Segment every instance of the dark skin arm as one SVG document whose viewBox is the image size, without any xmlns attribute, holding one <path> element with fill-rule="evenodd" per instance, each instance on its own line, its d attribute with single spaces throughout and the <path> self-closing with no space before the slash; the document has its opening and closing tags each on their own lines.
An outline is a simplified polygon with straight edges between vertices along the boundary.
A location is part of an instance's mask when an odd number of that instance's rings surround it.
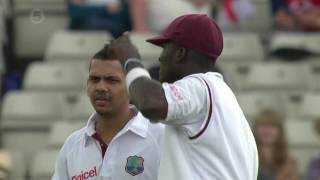
<svg viewBox="0 0 320 180">
<path fill-rule="evenodd" d="M 144 116 L 154 122 L 158 122 L 165 119 L 167 115 L 168 109 L 168 104 L 165 95 L 164 91 L 160 82 L 143 77 L 141 77 L 132 82 L 129 89 L 130 98 L 132 102 L 140 111 Z M 140 56 L 137 50 L 131 42 L 127 35 L 125 35 L 111 42 L 110 49 L 120 60 L 123 65 L 130 58 L 136 58 L 140 59 Z M 126 73 L 138 66 L 133 65 L 127 68 Z"/>
<path fill-rule="evenodd" d="M 140 78 L 136 80 L 135 80 L 130 87 L 129 91 L 130 95 L 130 98 L 133 104 L 140 110 L 143 115 L 151 120 L 151 121 L 156 122 L 163 120 L 166 118 L 168 109 L 168 105 L 167 100 L 166 100 L 164 91 L 160 82 L 146 78 Z"/>
</svg>

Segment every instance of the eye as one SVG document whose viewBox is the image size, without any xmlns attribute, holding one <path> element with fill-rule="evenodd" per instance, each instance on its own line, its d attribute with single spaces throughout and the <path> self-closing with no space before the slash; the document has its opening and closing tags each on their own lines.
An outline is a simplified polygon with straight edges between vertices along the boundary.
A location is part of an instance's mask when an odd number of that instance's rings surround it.
<svg viewBox="0 0 320 180">
<path fill-rule="evenodd" d="M 99 82 L 100 78 L 96 76 L 90 76 L 89 79 L 89 81 L 97 83 L 95 82 Z"/>
<path fill-rule="evenodd" d="M 120 80 L 116 78 L 108 78 L 107 81 L 109 81 L 111 83 L 116 83 L 120 82 Z"/>
</svg>

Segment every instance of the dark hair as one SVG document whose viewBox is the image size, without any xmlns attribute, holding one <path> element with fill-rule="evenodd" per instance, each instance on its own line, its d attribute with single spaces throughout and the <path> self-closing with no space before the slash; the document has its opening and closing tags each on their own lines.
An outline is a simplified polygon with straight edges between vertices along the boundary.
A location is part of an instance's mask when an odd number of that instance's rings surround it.
<svg viewBox="0 0 320 180">
<path fill-rule="evenodd" d="M 108 60 L 112 60 L 117 59 L 115 55 L 110 49 L 109 46 L 110 48 L 110 44 L 105 44 L 104 47 L 95 54 L 94 55 L 92 58 L 93 59 Z"/>
<path fill-rule="evenodd" d="M 117 58 L 115 54 L 111 51 L 109 47 L 110 47 L 110 44 L 105 44 L 103 48 L 93 55 L 93 56 L 90 61 L 89 67 L 89 71 L 91 67 L 91 63 L 93 59 L 104 61 L 117 60 Z"/>
<path fill-rule="evenodd" d="M 260 112 L 256 118 L 255 120 L 254 129 L 254 133 L 259 153 L 259 158 L 260 164 L 264 166 L 269 168 L 274 171 L 279 172 L 281 169 L 290 158 L 289 156 L 288 149 L 287 140 L 285 135 L 283 121 L 284 121 L 284 117 L 278 112 L 270 110 L 265 110 L 261 112 Z M 265 124 L 271 125 L 279 129 L 279 136 L 274 144 L 273 149 L 271 164 L 267 164 L 267 159 L 262 154 L 262 148 L 261 150 L 262 144 L 257 136 L 257 135 L 256 131 L 258 127 L 262 125 L 267 125 Z"/>
</svg>

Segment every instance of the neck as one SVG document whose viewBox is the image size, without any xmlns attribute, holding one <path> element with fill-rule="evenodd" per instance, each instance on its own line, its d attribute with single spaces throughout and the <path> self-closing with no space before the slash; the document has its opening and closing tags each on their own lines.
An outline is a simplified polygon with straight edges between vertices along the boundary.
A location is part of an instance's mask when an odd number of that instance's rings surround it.
<svg viewBox="0 0 320 180">
<path fill-rule="evenodd" d="M 181 77 L 183 77 L 193 74 L 201 73 L 205 73 L 210 72 L 214 70 L 212 67 L 200 67 L 200 66 L 196 64 L 192 64 L 191 63 L 187 64 L 182 67 L 180 72 L 182 72 L 181 75 Z"/>
<path fill-rule="evenodd" d="M 127 108 L 124 108 L 123 111 L 118 111 L 117 113 L 107 117 L 98 115 L 98 119 L 96 125 L 96 131 L 107 144 L 109 144 L 119 131 L 121 131 L 127 123 L 134 115 L 134 114 L 130 109 L 128 105 Z"/>
</svg>

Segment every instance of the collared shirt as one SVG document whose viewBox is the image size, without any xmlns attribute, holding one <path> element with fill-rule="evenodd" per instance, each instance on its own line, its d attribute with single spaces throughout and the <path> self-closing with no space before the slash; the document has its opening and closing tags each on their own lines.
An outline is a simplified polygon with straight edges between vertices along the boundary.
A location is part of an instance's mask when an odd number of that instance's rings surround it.
<svg viewBox="0 0 320 180">
<path fill-rule="evenodd" d="M 222 76 L 218 73 L 209 72 L 204 74 L 194 74 L 186 77 L 172 84 L 164 83 L 163 87 L 168 105 L 167 118 L 162 122 L 166 125 L 165 129 L 164 150 L 160 165 L 159 176 L 158 180 L 256 180 L 258 169 L 258 156 L 257 149 L 254 137 L 249 125 L 233 93 L 223 80 Z"/>
<path fill-rule="evenodd" d="M 106 149 L 104 157 L 102 155 L 102 149 L 99 141 L 96 140 L 93 136 L 95 133 L 96 114 L 93 114 L 89 119 L 87 126 L 75 132 L 67 139 L 60 152 L 56 164 L 55 173 L 51 180 L 139 180 L 153 180 L 157 177 L 159 164 L 161 153 L 163 130 L 163 126 L 157 124 L 153 124 L 140 113 L 139 113 L 126 124 L 126 125 L 112 140 Z"/>
</svg>

